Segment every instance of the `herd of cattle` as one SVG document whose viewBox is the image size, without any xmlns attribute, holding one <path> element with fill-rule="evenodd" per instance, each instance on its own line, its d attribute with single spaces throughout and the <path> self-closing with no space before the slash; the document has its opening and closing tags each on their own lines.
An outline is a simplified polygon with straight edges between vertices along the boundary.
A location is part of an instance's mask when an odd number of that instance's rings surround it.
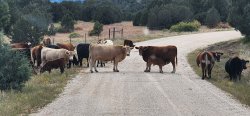
<svg viewBox="0 0 250 116">
<path fill-rule="evenodd" d="M 124 60 L 128 56 L 130 55 L 130 51 L 134 48 L 138 49 L 141 56 L 146 63 L 146 68 L 144 72 L 150 72 L 151 68 L 151 65 L 158 65 L 160 73 L 163 73 L 162 67 L 167 64 L 171 63 L 173 67 L 172 73 L 176 73 L 177 57 L 177 47 L 169 45 L 170 46 L 142 46 L 136 47 L 131 40 L 124 40 L 124 45 L 122 46 L 113 45 L 113 42 L 110 40 L 101 40 L 96 43 L 98 44 L 91 44 L 81 43 L 75 46 L 70 43 L 58 43 L 55 45 L 51 45 L 51 40 L 48 38 L 43 40 L 43 44 L 38 45 L 32 48 L 31 49 L 30 43 L 15 43 L 11 44 L 12 50 L 20 51 L 25 53 L 29 59 L 35 73 L 42 73 L 46 71 L 50 73 L 52 69 L 56 69 L 60 68 L 61 73 L 64 73 L 65 67 L 69 68 L 73 65 L 78 65 L 82 66 L 82 62 L 84 58 L 87 60 L 87 67 L 90 67 L 90 72 L 93 73 L 93 66 L 96 72 L 98 72 L 97 68 L 100 63 L 102 67 L 106 65 L 104 64 L 109 61 L 113 62 L 113 72 L 119 72 L 118 67 L 118 63 Z M 202 70 L 202 79 L 211 78 L 211 73 L 213 68 L 216 61 L 220 63 L 220 57 L 224 54 L 219 52 L 213 52 L 205 51 L 198 54 L 196 61 L 198 66 L 201 66 Z M 229 59 L 226 63 L 225 68 L 227 73 L 229 74 L 230 80 L 237 80 L 237 78 L 241 79 L 241 74 L 243 70 L 247 68 L 246 64 L 250 62 L 236 57 Z"/>
</svg>

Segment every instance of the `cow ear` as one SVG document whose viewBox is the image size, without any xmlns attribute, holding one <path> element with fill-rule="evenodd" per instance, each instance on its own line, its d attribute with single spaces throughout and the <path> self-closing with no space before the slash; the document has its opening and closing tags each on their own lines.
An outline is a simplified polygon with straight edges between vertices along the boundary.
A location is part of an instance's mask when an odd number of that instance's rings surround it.
<svg viewBox="0 0 250 116">
<path fill-rule="evenodd" d="M 139 47 L 134 47 L 137 49 L 139 49 Z"/>
<path fill-rule="evenodd" d="M 249 60 L 247 60 L 246 63 L 249 63 Z"/>
</svg>

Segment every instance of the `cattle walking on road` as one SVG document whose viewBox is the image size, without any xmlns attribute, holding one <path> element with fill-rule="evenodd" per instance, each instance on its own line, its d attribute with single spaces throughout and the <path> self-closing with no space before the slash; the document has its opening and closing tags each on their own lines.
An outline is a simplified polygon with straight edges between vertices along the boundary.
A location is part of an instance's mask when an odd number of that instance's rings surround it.
<svg viewBox="0 0 250 116">
<path fill-rule="evenodd" d="M 139 55 L 141 55 L 143 59 L 146 63 L 146 68 L 144 72 L 150 72 L 151 70 L 151 65 L 158 65 L 159 67 L 160 73 L 163 73 L 162 67 L 167 64 L 172 63 L 173 69 L 172 73 L 174 73 L 176 72 L 177 58 L 177 47 L 175 46 L 139 46 L 141 47 L 136 47 L 136 49 L 139 49 Z"/>
<path fill-rule="evenodd" d="M 226 72 L 229 74 L 230 80 L 232 80 L 236 81 L 237 79 L 241 80 L 241 74 L 243 70 L 247 69 L 247 68 L 246 64 L 250 62 L 247 60 L 241 59 L 238 57 L 233 57 L 235 58 L 231 58 L 226 62 L 225 67 Z"/>
<path fill-rule="evenodd" d="M 77 52 L 78 60 L 74 58 L 73 63 L 77 64 L 81 64 L 79 65 L 82 66 L 82 61 L 84 58 L 87 59 L 87 67 L 89 67 L 89 50 L 90 44 L 86 44 L 80 43 L 82 44 L 78 44 L 76 48 Z"/>
<path fill-rule="evenodd" d="M 224 54 L 219 52 L 213 52 L 206 51 L 202 52 L 197 55 L 196 62 L 199 68 L 201 65 L 202 71 L 202 79 L 208 78 L 209 80 L 211 77 L 212 70 L 216 61 L 219 62 L 220 62 L 220 57 Z"/>
<path fill-rule="evenodd" d="M 98 72 L 96 68 L 96 61 L 100 60 L 101 61 L 112 61 L 114 62 L 113 71 L 115 72 L 119 72 L 118 68 L 118 63 L 124 60 L 129 53 L 130 49 L 129 47 L 119 46 L 111 46 L 95 45 L 90 45 L 90 50 L 89 48 L 90 54 L 89 53 L 90 66 L 90 70 L 92 74 L 93 72 L 92 68 L 94 67 L 96 72 Z"/>
</svg>

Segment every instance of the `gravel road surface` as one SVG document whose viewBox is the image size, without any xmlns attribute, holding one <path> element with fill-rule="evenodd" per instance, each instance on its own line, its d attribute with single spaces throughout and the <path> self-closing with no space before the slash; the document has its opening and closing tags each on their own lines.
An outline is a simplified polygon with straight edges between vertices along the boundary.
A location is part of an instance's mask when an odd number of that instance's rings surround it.
<svg viewBox="0 0 250 116">
<path fill-rule="evenodd" d="M 141 116 L 250 116 L 250 109 L 241 104 L 231 96 L 208 82 L 203 80 L 196 75 L 188 63 L 186 57 L 188 53 L 196 49 L 218 42 L 230 40 L 241 37 L 240 33 L 235 31 L 226 31 L 224 32 L 217 32 L 197 34 L 177 36 L 158 39 L 137 43 L 136 44 L 137 46 L 144 45 L 176 45 L 178 49 L 178 64 L 176 74 L 171 74 L 172 68 L 171 64 L 163 67 L 164 74 L 160 74 L 159 71 L 158 66 L 153 66 L 150 73 L 144 73 L 144 71 L 146 64 L 139 55 L 138 50 L 133 50 L 130 57 L 128 57 L 118 65 L 119 73 L 112 72 L 112 65 L 110 64 L 104 68 L 98 68 L 99 72 L 91 74 L 88 69 L 83 69 L 82 72 L 69 82 L 64 91 L 56 100 L 42 109 L 37 113 L 31 115 L 52 116 L 118 116 L 122 115 Z"/>
</svg>

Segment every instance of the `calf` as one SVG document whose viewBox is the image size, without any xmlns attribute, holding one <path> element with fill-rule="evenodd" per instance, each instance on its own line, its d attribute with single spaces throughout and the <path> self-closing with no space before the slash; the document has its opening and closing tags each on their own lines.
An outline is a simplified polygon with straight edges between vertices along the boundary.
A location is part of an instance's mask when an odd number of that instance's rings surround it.
<svg viewBox="0 0 250 116">
<path fill-rule="evenodd" d="M 238 77 L 240 81 L 241 79 L 241 74 L 243 70 L 247 69 L 246 64 L 250 62 L 247 60 L 241 59 L 238 57 L 233 57 L 235 58 L 231 58 L 226 62 L 225 67 L 226 72 L 229 74 L 230 80 L 234 80 L 235 82 L 237 79 Z"/>
<path fill-rule="evenodd" d="M 198 54 L 196 60 L 198 66 L 199 68 L 201 64 L 202 72 L 202 79 L 204 79 L 208 77 L 210 80 L 211 76 L 211 73 L 215 63 L 215 61 L 220 62 L 220 57 L 224 54 L 219 52 L 214 52 L 204 51 L 206 52 L 202 52 Z"/>
<path fill-rule="evenodd" d="M 75 46 L 74 48 L 73 44 L 69 43 L 57 43 L 57 46 L 62 49 L 65 49 L 69 51 L 75 51 L 74 55 L 78 55 L 77 54 L 75 50 Z M 73 60 L 74 59 L 70 60 L 69 61 L 67 65 L 67 68 L 71 68 L 71 64 L 73 64 L 74 66 Z M 77 58 L 79 57 L 75 56 L 73 57 Z"/>
<path fill-rule="evenodd" d="M 42 62 L 40 66 L 40 73 L 42 73 L 46 71 L 52 72 L 50 71 L 55 68 L 55 69 L 60 68 L 61 73 L 65 72 L 64 71 L 65 65 L 68 63 L 69 59 L 73 60 L 73 54 L 75 54 L 71 51 L 69 51 L 65 49 L 53 49 L 45 47 L 43 47 L 41 51 L 41 58 Z"/>
<path fill-rule="evenodd" d="M 31 43 L 29 42 L 27 43 L 15 43 L 11 44 L 11 48 L 30 48 L 31 47 Z"/>
<path fill-rule="evenodd" d="M 90 53 L 89 55 L 90 65 L 90 69 L 91 73 L 93 73 L 92 69 L 94 65 L 94 67 L 96 72 L 98 72 L 96 68 L 96 64 L 95 66 L 97 60 L 106 61 L 114 61 L 114 65 L 113 70 L 115 72 L 119 72 L 118 68 L 117 67 L 119 62 L 120 62 L 126 58 L 126 57 L 129 53 L 130 48 L 129 47 L 119 46 L 110 46 L 94 45 L 90 45 L 90 50 L 89 48 Z"/>
<path fill-rule="evenodd" d="M 90 44 L 78 44 L 76 48 L 77 52 L 78 59 L 79 60 L 75 59 L 72 61 L 76 64 L 80 63 L 80 66 L 82 66 L 82 62 L 83 58 L 86 58 L 87 60 L 87 67 L 89 67 L 89 61 L 88 63 L 89 57 L 89 50 Z"/>
<path fill-rule="evenodd" d="M 172 73 L 174 73 L 176 72 L 177 58 L 177 47 L 175 46 L 139 46 L 141 47 L 136 47 L 134 48 L 139 49 L 139 55 L 141 55 L 146 63 L 146 68 L 144 72 L 150 72 L 152 63 L 154 65 L 158 65 L 160 70 L 160 73 L 163 73 L 162 67 L 167 64 L 172 63 L 173 69 Z"/>
</svg>

